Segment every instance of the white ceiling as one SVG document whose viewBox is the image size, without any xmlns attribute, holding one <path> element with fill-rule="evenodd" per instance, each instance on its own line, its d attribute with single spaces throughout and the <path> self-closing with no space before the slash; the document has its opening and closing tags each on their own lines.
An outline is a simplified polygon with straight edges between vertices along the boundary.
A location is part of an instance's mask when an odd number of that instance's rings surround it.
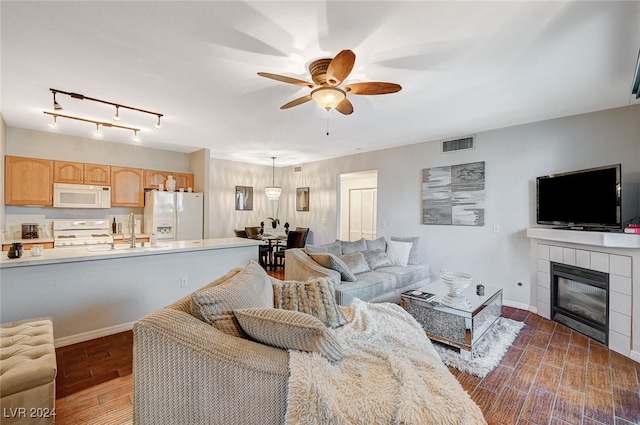
<svg viewBox="0 0 640 425">
<path fill-rule="evenodd" d="M 42 111 L 53 111 L 50 87 L 164 114 L 161 132 L 152 131 L 156 117 L 120 109 L 121 124 L 141 128 L 141 145 L 184 152 L 210 148 L 212 157 L 268 165 L 274 155 L 278 167 L 396 146 L 467 135 L 479 131 L 639 103 L 630 95 L 640 44 L 640 2 L 605 1 L 601 2 L 516 2 L 280 1 L 205 1 L 45 2 L 3 0 L 0 4 L 1 24 L 1 112 L 8 126 L 45 131 L 50 120 Z M 260 77 L 255 73 L 262 71 L 309 80 L 307 65 L 316 58 L 332 57 L 345 48 L 356 52 L 356 65 L 344 84 L 363 81 L 387 81 L 403 85 L 399 93 L 377 96 L 349 96 L 355 110 L 351 116 L 325 112 L 312 101 L 284 111 L 278 107 L 308 93 L 309 89 Z M 63 113 L 108 122 L 115 108 L 58 94 Z M 93 138 L 94 125 L 59 118 L 57 133 Z M 132 132 L 113 128 L 104 130 L 103 141 L 131 143 Z"/>
</svg>

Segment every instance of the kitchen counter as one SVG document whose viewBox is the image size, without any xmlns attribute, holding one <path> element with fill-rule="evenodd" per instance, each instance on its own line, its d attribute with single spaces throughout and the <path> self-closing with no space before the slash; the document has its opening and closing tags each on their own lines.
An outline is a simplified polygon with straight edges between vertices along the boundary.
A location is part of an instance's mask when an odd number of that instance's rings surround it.
<svg viewBox="0 0 640 425">
<path fill-rule="evenodd" d="M 142 317 L 191 293 L 223 275 L 233 268 L 246 266 L 249 261 L 258 261 L 258 246 L 264 242 L 241 238 L 212 239 L 171 242 L 160 242 L 156 249 L 147 245 L 130 249 L 125 245 L 115 245 L 118 249 L 111 250 L 109 245 L 91 245 L 92 249 L 107 249 L 102 251 L 93 251 L 84 247 L 62 247 L 44 250 L 43 255 L 35 257 L 26 251 L 20 259 L 8 259 L 5 254 L 0 257 L 0 324 L 34 317 L 49 316 L 53 317 L 55 344 L 59 347 L 132 329 L 134 323 Z"/>
<path fill-rule="evenodd" d="M 42 256 L 33 256 L 26 250 L 20 258 L 11 259 L 4 255 L 0 256 L 0 268 L 22 267 L 85 261 L 92 261 L 119 258 L 143 256 L 205 250 L 211 250 L 247 246 L 261 245 L 263 242 L 251 239 L 235 238 L 224 238 L 184 241 L 178 241 L 158 242 L 157 247 L 152 247 L 149 243 L 145 243 L 143 248 L 139 242 L 134 249 L 129 248 L 127 244 L 117 244 L 114 250 L 110 249 L 110 245 L 93 245 L 74 247 L 62 247 L 44 250 Z M 139 238 L 146 237 L 140 234 Z"/>
</svg>

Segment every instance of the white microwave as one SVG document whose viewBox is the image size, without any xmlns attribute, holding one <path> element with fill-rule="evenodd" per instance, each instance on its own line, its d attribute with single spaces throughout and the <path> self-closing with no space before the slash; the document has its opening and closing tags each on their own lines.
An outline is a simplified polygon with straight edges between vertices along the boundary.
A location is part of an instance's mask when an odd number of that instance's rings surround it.
<svg viewBox="0 0 640 425">
<path fill-rule="evenodd" d="M 75 184 L 58 183 L 53 183 L 53 206 L 57 208 L 111 208 L 111 186 L 102 186 Z"/>
</svg>

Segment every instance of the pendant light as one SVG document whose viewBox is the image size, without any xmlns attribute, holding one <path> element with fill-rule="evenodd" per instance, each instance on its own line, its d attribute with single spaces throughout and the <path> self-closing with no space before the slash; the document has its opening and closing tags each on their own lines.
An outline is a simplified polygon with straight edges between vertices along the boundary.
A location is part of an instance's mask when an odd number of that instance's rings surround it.
<svg viewBox="0 0 640 425">
<path fill-rule="evenodd" d="M 279 199 L 281 192 L 281 187 L 275 186 L 275 161 L 276 157 L 271 157 L 273 162 L 272 169 L 272 186 L 269 186 L 265 187 L 265 192 L 267 196 L 268 200 L 272 200 L 275 201 L 279 200 Z"/>
</svg>

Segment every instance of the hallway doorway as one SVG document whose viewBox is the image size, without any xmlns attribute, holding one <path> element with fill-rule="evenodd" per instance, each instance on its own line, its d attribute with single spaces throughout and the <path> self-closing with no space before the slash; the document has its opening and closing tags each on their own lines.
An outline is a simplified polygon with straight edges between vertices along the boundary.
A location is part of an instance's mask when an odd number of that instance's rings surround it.
<svg viewBox="0 0 640 425">
<path fill-rule="evenodd" d="M 361 172 L 349 173 L 340 175 L 340 212 L 339 239 L 346 240 L 354 241 L 363 238 L 372 240 L 376 239 L 377 207 L 377 170 Z"/>
</svg>

